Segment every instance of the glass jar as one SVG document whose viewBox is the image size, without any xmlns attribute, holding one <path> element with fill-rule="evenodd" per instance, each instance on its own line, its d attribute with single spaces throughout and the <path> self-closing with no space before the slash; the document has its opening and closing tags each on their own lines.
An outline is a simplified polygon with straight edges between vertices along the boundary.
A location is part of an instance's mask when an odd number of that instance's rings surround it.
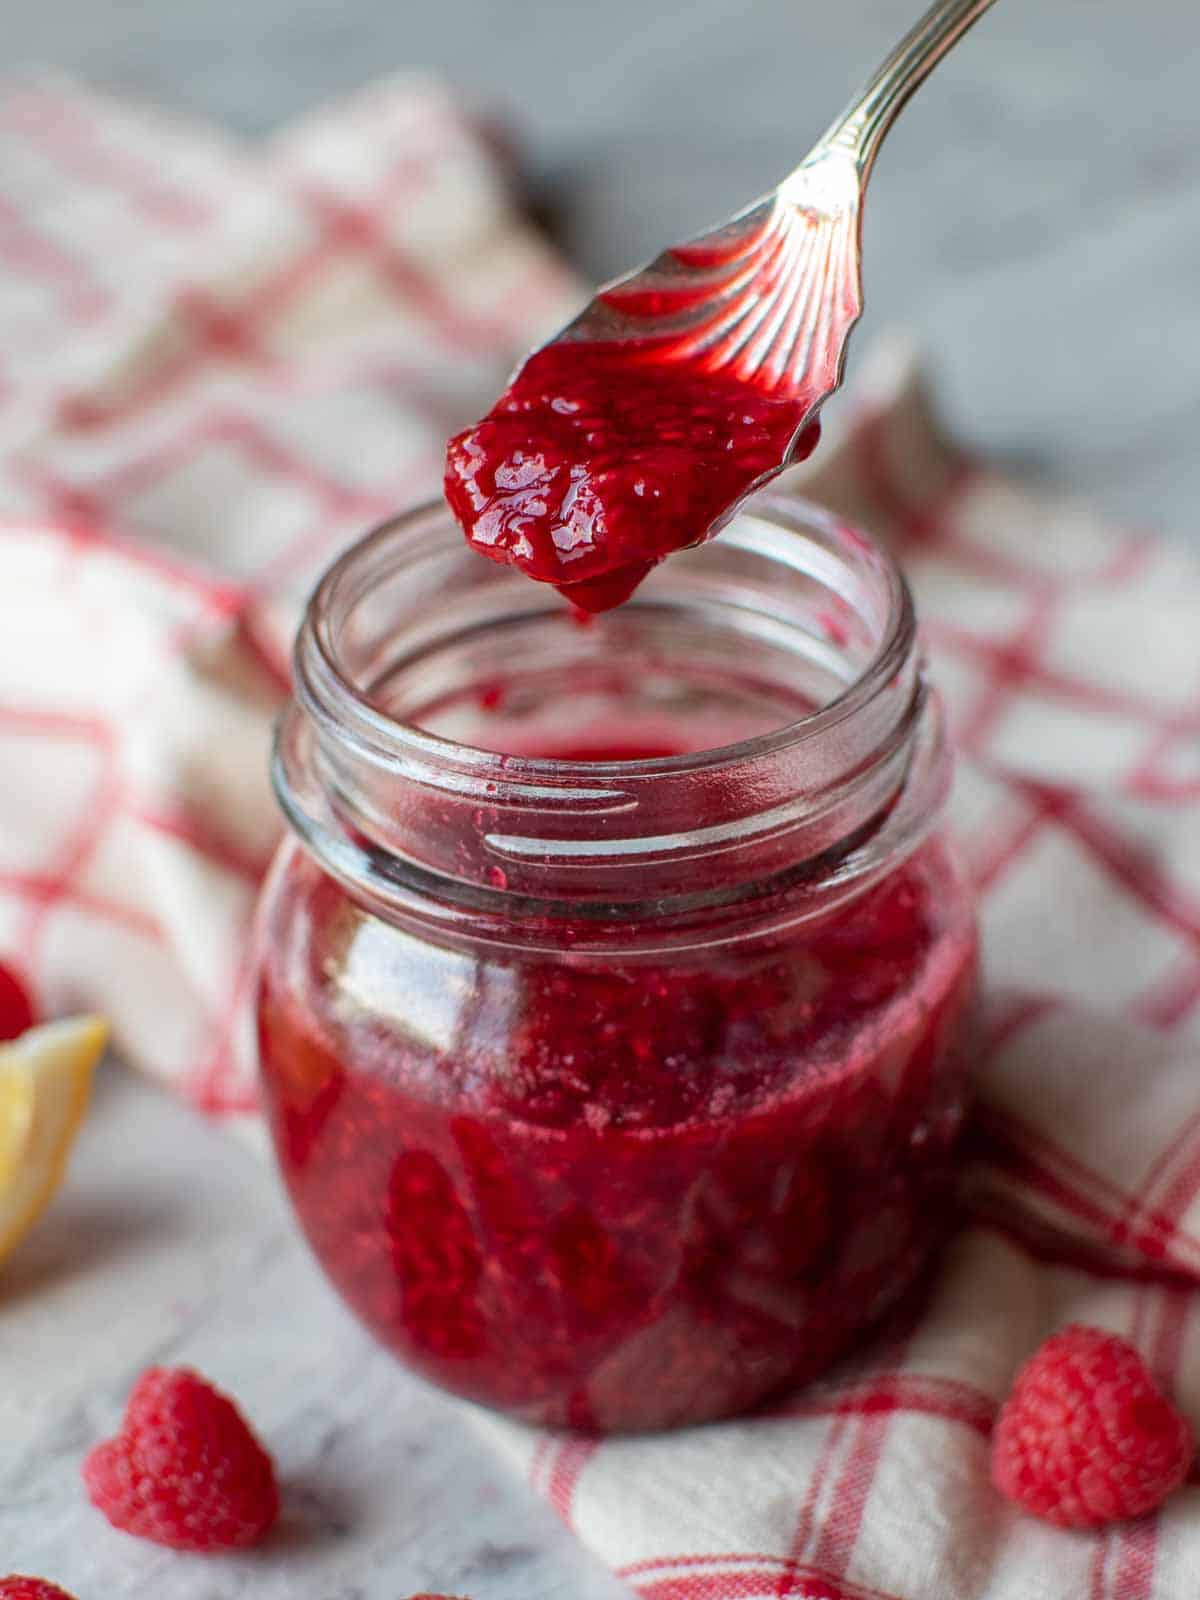
<svg viewBox="0 0 1200 1600">
<path fill-rule="evenodd" d="M 939 830 L 950 769 L 938 704 L 922 674 L 910 596 L 890 557 L 863 536 L 787 496 L 761 495 L 714 541 L 664 562 L 623 609 L 580 622 L 551 591 L 470 552 L 440 505 L 394 520 L 345 553 L 315 591 L 296 648 L 295 698 L 281 721 L 273 777 L 293 833 L 274 862 L 260 911 L 258 1005 L 262 1081 L 278 1158 L 296 1212 L 320 1262 L 351 1307 L 411 1367 L 450 1390 L 537 1423 L 605 1430 L 661 1428 L 735 1413 L 826 1368 L 912 1287 L 941 1233 L 967 1089 L 977 942 L 970 898 Z"/>
</svg>

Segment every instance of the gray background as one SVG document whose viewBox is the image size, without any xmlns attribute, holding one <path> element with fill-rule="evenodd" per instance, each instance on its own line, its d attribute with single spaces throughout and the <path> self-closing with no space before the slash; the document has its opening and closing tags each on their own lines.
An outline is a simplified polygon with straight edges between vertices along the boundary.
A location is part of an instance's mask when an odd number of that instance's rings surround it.
<svg viewBox="0 0 1200 1600">
<path fill-rule="evenodd" d="M 931 352 L 958 426 L 993 453 L 1027 460 L 1125 516 L 1190 532 L 1200 473 L 1193 437 L 1200 410 L 1200 338 L 1194 304 L 1200 273 L 1199 13 L 1191 0 L 1002 0 L 909 107 L 883 153 L 866 214 L 867 331 L 908 322 Z M 387 70 L 417 66 L 446 72 L 510 118 L 571 254 L 592 274 L 609 274 L 716 219 L 767 186 L 791 166 L 915 14 L 913 0 L 411 0 L 0 0 L 0 32 L 8 62 L 50 64 L 254 134 Z"/>
</svg>

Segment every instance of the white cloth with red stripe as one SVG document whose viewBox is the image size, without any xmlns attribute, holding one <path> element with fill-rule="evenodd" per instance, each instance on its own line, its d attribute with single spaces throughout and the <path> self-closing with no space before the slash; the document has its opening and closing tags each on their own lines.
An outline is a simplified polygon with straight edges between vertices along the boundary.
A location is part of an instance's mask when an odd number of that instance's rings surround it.
<svg viewBox="0 0 1200 1600">
<path fill-rule="evenodd" d="M 518 352 L 564 316 L 578 290 L 517 213 L 500 152 L 448 93 L 424 81 L 389 82 L 254 148 L 40 78 L 0 91 L 0 953 L 25 972 L 47 1010 L 99 1007 L 112 1015 L 120 1053 L 217 1115 L 254 1126 L 254 1086 L 243 996 L 245 939 L 257 882 L 278 831 L 264 765 L 299 596 L 328 555 L 373 519 L 436 488 L 444 436 L 492 397 Z M 671 1600 L 787 1595 L 843 1600 L 1192 1600 L 1200 1590 L 1200 1489 L 1189 1483 L 1158 1517 L 1100 1534 L 1066 1534 L 1019 1516 L 988 1487 L 988 1430 L 1015 1368 L 1053 1327 L 1077 1318 L 1130 1335 L 1200 1423 L 1200 584 L 1200 566 L 1185 549 L 1102 525 L 1079 506 L 967 460 L 935 425 L 909 358 L 892 348 L 858 364 L 856 413 L 803 472 L 810 491 L 890 539 L 906 563 L 963 754 L 953 819 L 981 893 L 992 1032 L 970 1144 L 969 1214 L 921 1321 L 768 1415 L 671 1436 L 602 1442 L 541 1437 L 493 1420 L 482 1424 L 601 1557 L 644 1593 Z"/>
</svg>

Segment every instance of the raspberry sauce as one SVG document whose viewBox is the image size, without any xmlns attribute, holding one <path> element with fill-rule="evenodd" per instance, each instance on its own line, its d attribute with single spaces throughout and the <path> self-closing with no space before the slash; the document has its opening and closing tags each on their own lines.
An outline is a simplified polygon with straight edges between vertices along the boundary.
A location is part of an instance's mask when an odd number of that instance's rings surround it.
<svg viewBox="0 0 1200 1600">
<path fill-rule="evenodd" d="M 780 398 L 731 375 L 704 370 L 697 361 L 665 359 L 650 346 L 568 342 L 545 347 L 528 360 L 484 420 L 451 440 L 446 454 L 445 495 L 473 548 L 492 559 L 513 564 L 532 578 L 557 586 L 580 610 L 598 612 L 622 603 L 665 555 L 713 535 L 751 488 L 813 451 L 819 435 L 817 423 L 800 432 L 810 398 Z"/>
<path fill-rule="evenodd" d="M 856 1341 L 917 1279 L 945 1225 L 952 1156 L 966 1097 L 965 1031 L 974 987 L 975 941 L 969 903 L 941 844 L 933 843 L 822 921 L 762 942 L 630 959 L 443 947 L 370 916 L 295 846 L 284 859 L 266 907 L 259 999 L 259 1038 L 266 1103 L 286 1184 L 315 1254 L 348 1303 L 406 1364 L 453 1391 L 537 1423 L 603 1430 L 660 1428 L 735 1413 L 817 1373 Z M 561 949 L 571 950 L 572 926 L 562 923 Z M 625 752 L 595 743 L 608 760 Z"/>
</svg>

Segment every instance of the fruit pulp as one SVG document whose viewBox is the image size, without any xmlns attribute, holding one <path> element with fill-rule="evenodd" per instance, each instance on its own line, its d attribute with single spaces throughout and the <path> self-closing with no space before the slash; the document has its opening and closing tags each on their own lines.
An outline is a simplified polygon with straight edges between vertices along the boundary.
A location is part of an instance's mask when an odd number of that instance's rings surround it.
<svg viewBox="0 0 1200 1600">
<path fill-rule="evenodd" d="M 446 458 L 445 495 L 474 549 L 495 560 L 511 563 L 534 579 L 554 584 L 582 611 L 603 611 L 623 602 L 662 557 L 714 534 L 743 497 L 786 464 L 804 459 L 818 443 L 818 424 L 802 428 L 812 397 L 782 397 L 721 371 L 707 371 L 696 361 L 669 360 L 644 345 L 569 342 L 549 345 L 530 357 L 484 420 L 450 440 Z"/>
<path fill-rule="evenodd" d="M 264 913 L 258 1020 L 264 1091 L 282 1173 L 314 1252 L 351 1307 L 408 1365 L 453 1391 L 537 1423 L 603 1431 L 668 1427 L 735 1413 L 817 1373 L 857 1341 L 916 1281 L 946 1223 L 954 1148 L 965 1105 L 977 947 L 968 894 L 942 844 L 935 839 L 858 897 L 786 934 L 688 953 L 637 955 L 571 953 L 572 927 L 560 926 L 562 954 L 443 946 L 368 914 L 296 846 L 288 846 Z M 584 743 L 557 756 L 629 754 L 618 742 Z"/>
</svg>

